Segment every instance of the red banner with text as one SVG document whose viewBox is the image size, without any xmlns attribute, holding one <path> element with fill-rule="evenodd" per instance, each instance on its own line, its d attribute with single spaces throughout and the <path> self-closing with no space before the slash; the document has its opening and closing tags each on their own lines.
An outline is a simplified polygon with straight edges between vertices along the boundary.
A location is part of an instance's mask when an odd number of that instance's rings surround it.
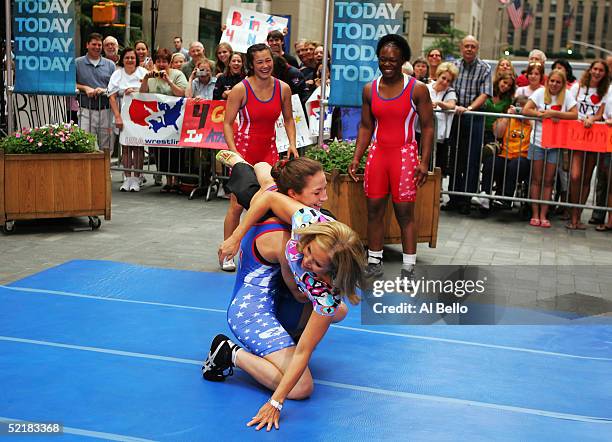
<svg viewBox="0 0 612 442">
<path fill-rule="evenodd" d="M 564 148 L 574 150 L 605 153 L 606 152 L 612 152 L 612 128 L 602 123 L 596 123 L 590 128 L 585 128 L 582 121 L 574 120 L 562 120 L 555 122 L 550 119 L 544 119 L 542 123 L 542 147 L 549 148 Z"/>
<path fill-rule="evenodd" d="M 225 101 L 218 100 L 187 99 L 185 105 L 185 109 L 180 138 L 179 145 L 185 147 L 219 149 L 227 149 L 223 132 L 223 124 L 225 109 Z"/>
</svg>

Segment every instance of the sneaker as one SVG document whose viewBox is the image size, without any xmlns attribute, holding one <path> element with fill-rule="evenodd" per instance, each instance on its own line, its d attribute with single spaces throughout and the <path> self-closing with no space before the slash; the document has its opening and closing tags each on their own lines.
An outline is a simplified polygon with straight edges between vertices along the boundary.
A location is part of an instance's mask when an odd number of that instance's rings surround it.
<svg viewBox="0 0 612 442">
<path fill-rule="evenodd" d="M 382 260 L 377 263 L 368 263 L 364 273 L 365 278 L 370 278 L 382 276 L 384 272 L 383 264 Z"/>
<path fill-rule="evenodd" d="M 487 210 L 490 208 L 490 201 L 489 199 L 484 197 L 480 197 L 479 199 L 478 197 L 480 207 Z M 486 192 L 481 192 L 481 195 L 487 195 Z"/>
<path fill-rule="evenodd" d="M 219 334 L 212 341 L 209 353 L 202 366 L 202 374 L 204 379 L 217 382 L 224 381 L 226 377 L 233 375 L 232 354 L 241 348 L 230 340 L 226 335 Z"/>
<path fill-rule="evenodd" d="M 234 258 L 230 259 L 225 258 L 223 262 L 221 267 L 223 271 L 230 272 L 232 272 L 236 271 L 236 265 L 233 259 Z"/>
<path fill-rule="evenodd" d="M 233 151 L 229 150 L 220 150 L 215 157 L 217 161 L 228 167 L 232 168 L 235 164 L 239 162 L 243 162 L 244 160 L 239 154 Z"/>
<path fill-rule="evenodd" d="M 130 177 L 125 177 L 123 182 L 119 190 L 123 192 L 125 192 L 129 191 L 130 183 Z"/>
<path fill-rule="evenodd" d="M 131 177 L 130 179 L 129 190 L 131 192 L 139 192 L 140 190 L 139 180 L 135 177 Z"/>
</svg>

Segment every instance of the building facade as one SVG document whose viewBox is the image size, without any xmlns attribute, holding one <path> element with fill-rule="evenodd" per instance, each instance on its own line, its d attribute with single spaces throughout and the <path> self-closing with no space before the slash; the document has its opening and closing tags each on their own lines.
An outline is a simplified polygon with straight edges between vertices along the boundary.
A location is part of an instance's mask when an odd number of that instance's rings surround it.
<svg viewBox="0 0 612 442">
<path fill-rule="evenodd" d="M 182 37 L 185 48 L 193 41 L 200 41 L 204 44 L 207 57 L 214 58 L 213 51 L 221 36 L 221 26 L 225 21 L 229 8 L 233 6 L 251 9 L 266 13 L 287 17 L 290 21 L 289 26 L 291 45 L 299 38 L 306 38 L 321 41 L 323 37 L 325 10 L 325 0 L 262 0 L 244 3 L 239 0 L 174 0 L 172 1 L 159 1 L 158 20 L 156 30 L 156 46 L 172 48 L 172 43 L 175 36 Z M 143 30 L 148 40 L 151 34 L 151 0 L 143 0 Z M 287 52 L 293 52 L 293 47 L 289 47 Z"/>
<path fill-rule="evenodd" d="M 404 0 L 404 35 L 407 39 L 413 52 L 413 57 L 421 55 L 437 38 L 444 37 L 444 27 L 456 28 L 468 34 L 474 35 L 480 42 L 482 58 L 490 58 L 496 45 L 489 21 L 485 30 L 485 11 L 494 10 L 499 2 L 495 0 L 453 0 L 449 1 L 439 0 Z"/>
<path fill-rule="evenodd" d="M 605 48 L 612 51 L 612 9 L 610 0 L 531 0 L 523 6 L 533 14 L 530 24 L 524 29 L 515 27 L 506 16 L 500 31 L 502 36 L 506 36 L 505 45 L 515 51 L 528 51 L 534 48 L 540 49 L 550 56 L 554 57 L 569 53 L 568 49 L 575 53 L 579 53 L 588 58 L 601 57 L 606 55 L 603 51 L 589 45 Z"/>
</svg>

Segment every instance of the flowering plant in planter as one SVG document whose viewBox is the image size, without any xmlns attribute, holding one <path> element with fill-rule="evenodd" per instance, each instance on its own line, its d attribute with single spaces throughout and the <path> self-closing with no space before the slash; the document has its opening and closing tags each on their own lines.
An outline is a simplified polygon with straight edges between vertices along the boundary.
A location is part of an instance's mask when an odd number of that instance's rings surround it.
<svg viewBox="0 0 612 442">
<path fill-rule="evenodd" d="M 6 137 L 0 141 L 0 148 L 4 150 L 6 154 L 26 154 L 61 153 L 83 153 L 94 152 L 96 149 L 96 137 L 88 132 L 80 128 L 75 123 L 63 123 L 59 124 L 47 125 L 38 128 L 26 128 L 19 131 L 10 136 Z"/>
<path fill-rule="evenodd" d="M 339 140 L 335 139 L 327 144 L 323 144 L 321 148 L 316 147 L 308 149 L 305 154 L 306 157 L 319 161 L 322 165 L 325 172 L 337 174 L 347 174 L 348 168 L 352 161 L 356 145 L 354 140 Z M 367 154 L 364 154 L 357 170 L 358 175 L 364 172 Z"/>
</svg>

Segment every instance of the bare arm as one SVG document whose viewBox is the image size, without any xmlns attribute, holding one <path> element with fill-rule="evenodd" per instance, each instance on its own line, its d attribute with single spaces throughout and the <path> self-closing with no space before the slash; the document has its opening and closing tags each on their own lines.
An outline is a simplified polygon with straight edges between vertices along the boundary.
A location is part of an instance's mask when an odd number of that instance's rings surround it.
<svg viewBox="0 0 612 442">
<path fill-rule="evenodd" d="M 353 160 L 349 166 L 348 173 L 357 182 L 356 172 L 363 154 L 370 144 L 374 129 L 374 123 L 375 119 L 372 114 L 371 107 L 372 84 L 369 83 L 364 86 L 362 94 L 362 99 L 361 120 L 359 128 Z"/>
<path fill-rule="evenodd" d="M 121 130 L 123 127 L 123 122 L 121 116 L 120 110 L 117 101 L 117 93 L 116 93 L 109 96 L 109 103 L 115 119 L 115 124 L 117 128 Z"/>
<path fill-rule="evenodd" d="M 541 113 L 541 118 L 551 118 L 567 120 L 576 120 L 578 117 L 577 108 L 576 109 L 576 105 L 567 111 L 546 110 Z"/>
<path fill-rule="evenodd" d="M 306 206 L 289 197 L 278 192 L 265 192 L 250 204 L 251 206 L 237 228 L 234 231 L 221 245 L 218 251 L 219 259 L 221 260 L 235 256 L 239 248 L 241 240 L 248 230 L 260 219 L 265 215 L 268 210 L 272 210 L 278 218 L 285 222 L 290 224 L 293 214 L 298 210 Z"/>
<path fill-rule="evenodd" d="M 288 156 L 299 157 L 299 154 L 296 147 L 296 131 L 295 122 L 293 118 L 292 100 L 291 89 L 285 82 L 281 82 L 282 100 L 282 112 L 284 124 L 289 142 L 289 146 L 287 152 Z"/>
<path fill-rule="evenodd" d="M 225 109 L 223 130 L 226 143 L 229 149 L 237 153 L 235 142 L 233 126 L 240 108 L 242 106 L 246 96 L 246 91 L 243 84 L 239 82 L 229 93 Z"/>
<path fill-rule="evenodd" d="M 321 340 L 327 331 L 334 317 L 327 316 L 323 316 L 313 312 L 299 341 L 291 361 L 278 386 L 270 398 L 282 403 L 293 388 L 297 383 L 307 366 L 311 356 L 316 346 Z M 257 425 L 257 431 L 267 425 L 268 432 L 274 425 L 277 430 L 279 425 L 280 412 L 269 403 L 265 403 L 260 409 L 258 413 L 247 425 L 250 426 Z"/>
<path fill-rule="evenodd" d="M 421 127 L 421 160 L 415 172 L 414 178 L 418 187 L 424 185 L 427 179 L 430 158 L 433 142 L 433 136 L 434 132 L 433 127 L 433 108 L 429 91 L 424 84 L 417 82 L 413 94 Z"/>
<path fill-rule="evenodd" d="M 539 117 L 541 116 L 541 112 L 537 109 L 536 105 L 532 100 L 528 100 L 526 105 L 525 106 L 522 111 L 522 115 L 532 117 Z"/>
<path fill-rule="evenodd" d="M 296 283 L 292 272 L 287 261 L 285 253 L 286 244 L 290 237 L 290 232 L 286 231 L 288 232 L 283 232 L 283 239 L 280 245 L 278 252 L 278 261 L 281 267 L 281 271 L 283 279 L 287 287 L 298 302 L 303 303 L 308 302 L 308 297 L 303 293 L 299 290 Z"/>
</svg>

